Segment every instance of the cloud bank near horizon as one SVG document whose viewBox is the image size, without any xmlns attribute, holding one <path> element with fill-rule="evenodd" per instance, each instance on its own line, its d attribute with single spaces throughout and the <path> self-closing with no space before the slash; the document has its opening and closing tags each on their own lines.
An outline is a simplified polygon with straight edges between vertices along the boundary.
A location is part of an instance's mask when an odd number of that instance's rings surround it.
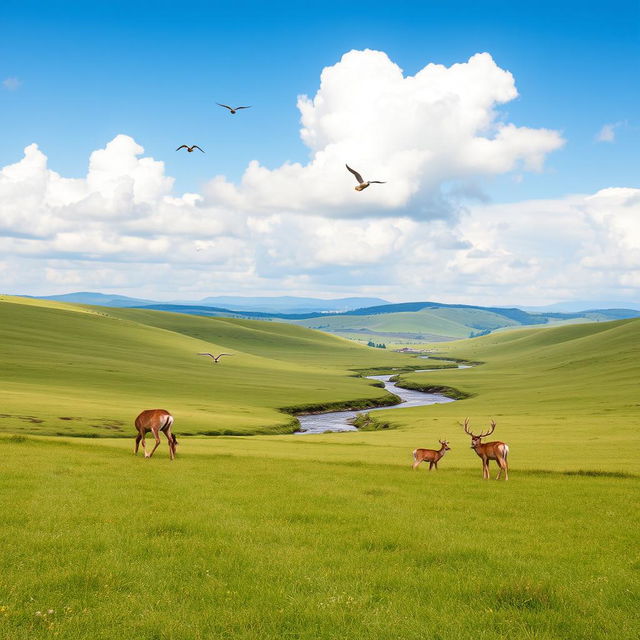
<svg viewBox="0 0 640 640">
<path fill-rule="evenodd" d="M 34 144 L 27 146 L 21 160 L 0 170 L 0 275 L 5 292 L 41 294 L 85 289 L 161 298 L 221 293 L 324 295 L 362 294 L 404 299 L 532 304 L 597 297 L 636 301 L 640 284 L 640 189 L 608 188 L 594 194 L 508 204 L 471 203 L 461 208 L 447 190 L 469 191 L 469 182 L 515 169 L 541 170 L 546 153 L 563 144 L 558 132 L 522 128 L 502 121 L 495 107 L 517 96 L 512 74 L 498 68 L 486 53 L 449 68 L 431 64 L 409 78 L 381 52 L 347 53 L 338 64 L 323 70 L 320 87 L 313 100 L 301 96 L 302 136 L 311 153 L 308 165 L 286 164 L 272 171 L 252 162 L 238 186 L 219 176 L 204 186 L 202 193 L 173 194 L 173 179 L 165 174 L 164 163 L 147 156 L 135 139 L 121 134 L 90 156 L 85 178 L 66 178 L 49 168 L 46 155 Z M 343 168 L 345 159 L 370 177 L 390 180 L 357 194 L 352 176 Z"/>
</svg>

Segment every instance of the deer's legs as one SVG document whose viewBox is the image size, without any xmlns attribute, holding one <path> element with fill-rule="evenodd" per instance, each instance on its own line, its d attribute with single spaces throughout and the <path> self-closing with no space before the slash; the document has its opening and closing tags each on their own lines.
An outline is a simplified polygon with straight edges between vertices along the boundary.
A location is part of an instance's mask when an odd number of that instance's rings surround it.
<svg viewBox="0 0 640 640">
<path fill-rule="evenodd" d="M 160 444 L 161 441 L 157 430 L 152 429 L 152 433 L 155 439 L 155 445 L 154 447 L 148 456 L 145 455 L 145 457 L 151 458 L 153 454 Z"/>
<path fill-rule="evenodd" d="M 421 461 L 415 461 L 412 466 L 412 467 L 415 471 L 418 467 Z"/>
<path fill-rule="evenodd" d="M 138 434 L 135 440 L 135 446 L 134 455 L 137 455 L 139 449 L 140 441 L 142 440 L 142 436 L 139 434 Z"/>
<path fill-rule="evenodd" d="M 501 469 L 501 473 L 504 469 L 505 480 L 508 480 L 508 464 L 506 460 L 507 459 L 502 458 L 500 462 Z"/>
<path fill-rule="evenodd" d="M 166 436 L 167 436 L 170 456 L 170 459 L 173 460 L 175 456 L 175 446 L 173 441 L 173 437 L 171 433 L 170 428 L 169 428 L 164 432 Z"/>
<path fill-rule="evenodd" d="M 431 461 L 430 460 L 429 467 L 429 471 L 431 471 L 434 465 L 435 464 Z"/>
<path fill-rule="evenodd" d="M 505 480 L 508 480 L 508 468 L 506 460 L 503 456 L 495 459 L 499 467 L 499 470 L 496 479 L 499 480 L 503 472 L 505 476 Z"/>
<path fill-rule="evenodd" d="M 489 466 L 488 460 L 483 460 L 483 479 L 490 479 Z"/>
</svg>

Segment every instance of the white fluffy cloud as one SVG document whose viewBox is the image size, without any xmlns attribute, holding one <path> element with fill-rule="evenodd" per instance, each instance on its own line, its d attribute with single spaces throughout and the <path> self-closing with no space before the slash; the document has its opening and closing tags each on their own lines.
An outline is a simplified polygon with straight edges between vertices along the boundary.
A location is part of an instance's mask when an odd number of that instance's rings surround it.
<svg viewBox="0 0 640 640">
<path fill-rule="evenodd" d="M 387 216 L 402 207 L 404 215 L 418 219 L 446 218 L 451 208 L 442 197 L 442 188 L 454 182 L 500 174 L 516 169 L 540 171 L 547 153 L 561 147 L 564 142 L 558 131 L 520 127 L 503 121 L 496 107 L 518 97 L 512 74 L 498 67 L 488 53 L 475 54 L 467 62 L 448 66 L 429 64 L 413 76 L 404 76 L 402 70 L 382 52 L 367 50 L 347 52 L 338 63 L 323 70 L 319 89 L 314 98 L 299 96 L 298 103 L 302 123 L 301 138 L 311 153 L 308 164 L 288 163 L 272 171 L 252 160 L 237 186 L 218 175 L 205 189 L 208 201 L 246 212 L 281 213 L 290 212 L 337 217 Z M 366 180 L 386 180 L 387 184 L 374 186 L 360 193 L 354 192 L 355 180 L 345 169 L 345 162 L 359 171 Z"/>
<path fill-rule="evenodd" d="M 366 51 L 347 53 L 339 63 L 323 71 L 320 89 L 313 100 L 301 97 L 302 137 L 312 153 L 308 165 L 290 164 L 271 171 L 252 162 L 238 186 L 219 176 L 206 185 L 202 194 L 176 194 L 162 162 L 144 156 L 144 149 L 129 136 L 121 135 L 90 155 L 86 177 L 69 179 L 48 168 L 46 155 L 33 143 L 25 149 L 23 159 L 0 170 L 0 276 L 4 292 L 41 294 L 85 289 L 161 298 L 194 298 L 218 293 L 326 295 L 375 294 L 395 300 L 429 299 L 483 303 L 540 303 L 566 299 L 603 297 L 634 300 L 640 285 L 640 190 L 618 188 L 553 200 L 466 206 L 454 216 L 444 215 L 452 206 L 444 190 L 466 194 L 465 180 L 512 170 L 540 169 L 546 153 L 563 143 L 557 132 L 522 128 L 502 121 L 494 108 L 517 95 L 512 77 L 484 53 L 449 68 L 432 64 L 408 78 L 383 53 Z M 356 194 L 353 179 L 343 167 L 345 159 L 373 179 L 386 179 L 390 182 Z"/>
<path fill-rule="evenodd" d="M 46 156 L 33 144 L 26 148 L 23 160 L 0 170 L 0 272 L 6 292 L 45 293 L 87 288 L 161 297 L 196 297 L 217 292 L 366 293 L 397 299 L 432 299 L 492 303 L 535 303 L 561 299 L 602 297 L 634 300 L 640 285 L 640 189 L 608 188 L 591 195 L 507 204 L 483 204 L 468 208 L 454 220 L 416 220 L 401 210 L 394 215 L 342 219 L 308 214 L 229 211 L 210 204 L 199 194 L 171 195 L 172 180 L 164 175 L 163 163 L 142 156 L 144 150 L 127 136 L 121 136 L 91 155 L 87 177 L 69 180 L 48 169 Z"/>
</svg>

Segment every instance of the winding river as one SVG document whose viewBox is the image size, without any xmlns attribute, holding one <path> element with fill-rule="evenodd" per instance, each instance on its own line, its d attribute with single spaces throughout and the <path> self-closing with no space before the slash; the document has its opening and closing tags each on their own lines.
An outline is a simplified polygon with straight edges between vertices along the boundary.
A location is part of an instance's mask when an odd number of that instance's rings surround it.
<svg viewBox="0 0 640 640">
<path fill-rule="evenodd" d="M 354 431 L 359 430 L 349 422 L 360 414 L 381 410 L 389 410 L 453 402 L 455 400 L 444 395 L 435 393 L 429 393 L 401 388 L 394 382 L 390 381 L 391 375 L 366 376 L 369 379 L 383 382 L 386 390 L 402 399 L 400 404 L 361 410 L 329 412 L 319 414 L 297 415 L 300 425 L 300 430 L 295 434 L 303 435 L 324 433 L 329 431 L 333 432 Z M 439 371 L 443 369 L 424 369 L 413 371 L 416 373 L 432 371 Z M 469 368 L 469 365 L 458 365 L 458 368 Z"/>
</svg>

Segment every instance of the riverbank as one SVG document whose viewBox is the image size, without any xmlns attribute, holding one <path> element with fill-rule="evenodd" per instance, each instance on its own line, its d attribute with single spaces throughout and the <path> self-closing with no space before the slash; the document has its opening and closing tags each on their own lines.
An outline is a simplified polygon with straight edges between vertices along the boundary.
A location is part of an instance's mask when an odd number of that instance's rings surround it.
<svg viewBox="0 0 640 640">
<path fill-rule="evenodd" d="M 375 411 L 396 409 L 441 404 L 454 401 L 459 398 L 453 397 L 453 389 L 450 394 L 439 391 L 425 392 L 421 389 L 412 389 L 398 383 L 398 375 L 373 375 L 366 378 L 382 383 L 391 396 L 397 401 L 387 406 L 374 408 L 365 413 L 361 410 L 350 410 L 299 415 L 297 417 L 300 424 L 299 434 L 317 434 L 331 432 L 354 431 L 359 429 L 368 430 L 376 430 L 392 428 L 390 422 L 377 420 L 369 414 Z M 431 370 L 418 370 L 414 372 L 426 372 Z"/>
</svg>

